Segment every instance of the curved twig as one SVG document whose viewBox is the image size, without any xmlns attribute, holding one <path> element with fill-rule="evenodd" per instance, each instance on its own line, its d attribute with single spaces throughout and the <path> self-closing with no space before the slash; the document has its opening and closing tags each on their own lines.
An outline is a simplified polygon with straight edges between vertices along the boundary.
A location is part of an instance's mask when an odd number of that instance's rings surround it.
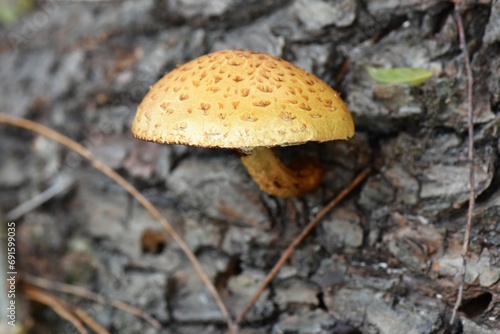
<svg viewBox="0 0 500 334">
<path fill-rule="evenodd" d="M 82 320 L 71 311 L 69 306 L 66 302 L 37 288 L 32 286 L 26 285 L 23 290 L 28 299 L 48 306 L 57 314 L 62 318 L 66 320 L 72 324 L 76 328 L 80 334 L 87 334 L 88 332 L 82 322 Z"/>
<path fill-rule="evenodd" d="M 78 143 L 63 135 L 41 124 L 22 118 L 17 118 L 0 112 L 0 123 L 11 125 L 26 129 L 37 133 L 53 140 L 75 152 L 90 161 L 95 168 L 107 176 L 121 186 L 137 200 L 152 216 L 158 220 L 164 229 L 177 243 L 188 258 L 195 270 L 214 298 L 222 314 L 227 322 L 230 333 L 235 333 L 235 328 L 233 322 L 229 313 L 215 287 L 197 259 L 179 234 L 174 230 L 170 224 L 161 214 L 150 201 L 145 198 L 134 186 L 118 174 L 113 170 L 96 159 L 89 150 Z"/>
<path fill-rule="evenodd" d="M 251 309 L 265 289 L 274 278 L 285 263 L 290 257 L 295 249 L 329 211 L 341 201 L 358 185 L 368 176 L 371 171 L 371 167 L 367 167 L 341 192 L 326 206 L 320 211 L 317 214 L 314 218 L 303 230 L 300 235 L 295 238 L 269 273 L 259 287 L 259 288 L 248 303 L 245 308 L 238 317 L 236 323 L 241 325 L 246 315 Z"/>
<path fill-rule="evenodd" d="M 161 329 L 161 324 L 155 319 L 141 310 L 118 300 L 109 300 L 104 296 L 81 287 L 75 286 L 60 282 L 50 281 L 44 278 L 25 274 L 23 277 L 23 281 L 40 288 L 57 291 L 88 299 L 103 304 L 109 304 L 116 308 L 117 308 L 141 318 L 150 324 L 156 329 Z"/>
<path fill-rule="evenodd" d="M 468 207 L 467 218 L 461 255 L 462 257 L 462 262 L 459 275 L 461 280 L 460 285 L 458 289 L 457 298 L 455 302 L 450 320 L 450 324 L 454 323 L 456 315 L 462 301 L 466 270 L 467 260 L 467 255 L 473 216 L 475 201 L 475 187 L 474 158 L 474 128 L 473 123 L 474 119 L 473 108 L 473 76 L 470 64 L 469 54 L 467 48 L 462 20 L 457 8 L 455 8 L 455 12 L 454 14 L 457 25 L 459 36 L 460 47 L 463 53 L 467 80 L 467 99 L 468 121 L 468 153 L 469 175 L 469 203 Z"/>
</svg>

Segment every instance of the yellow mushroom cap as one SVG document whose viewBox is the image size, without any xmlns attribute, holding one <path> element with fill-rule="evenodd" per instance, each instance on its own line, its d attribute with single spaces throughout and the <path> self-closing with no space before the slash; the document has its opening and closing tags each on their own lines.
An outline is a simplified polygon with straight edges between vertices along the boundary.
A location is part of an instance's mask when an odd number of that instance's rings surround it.
<svg viewBox="0 0 500 334">
<path fill-rule="evenodd" d="M 144 140 L 162 143 L 181 144 L 208 147 L 239 148 L 246 149 L 263 146 L 267 147 L 293 145 L 313 141 L 320 142 L 341 139 L 348 139 L 354 135 L 354 124 L 347 107 L 335 90 L 314 75 L 305 71 L 282 59 L 258 52 L 243 50 L 223 50 L 202 56 L 175 68 L 154 84 L 139 106 L 132 125 L 132 132 L 135 137 Z"/>
</svg>

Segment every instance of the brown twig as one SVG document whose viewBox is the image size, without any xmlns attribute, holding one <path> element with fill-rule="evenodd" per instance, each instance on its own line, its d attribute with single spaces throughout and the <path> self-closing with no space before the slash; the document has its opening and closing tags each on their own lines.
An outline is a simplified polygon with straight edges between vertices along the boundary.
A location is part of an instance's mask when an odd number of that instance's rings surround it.
<svg viewBox="0 0 500 334">
<path fill-rule="evenodd" d="M 342 200 L 356 187 L 368 176 L 371 171 L 370 166 L 361 172 L 354 180 L 327 205 L 320 211 L 317 214 L 314 218 L 292 242 L 288 247 L 279 260 L 274 266 L 262 283 L 259 288 L 247 304 L 245 308 L 238 317 L 236 323 L 240 325 L 243 321 L 245 316 L 251 309 L 265 289 L 274 278 L 285 263 L 293 253 L 295 249 L 312 230 L 325 215 Z"/>
<path fill-rule="evenodd" d="M 84 326 L 78 317 L 73 314 L 70 310 L 69 305 L 65 302 L 54 296 L 42 291 L 35 287 L 27 285 L 22 289 L 27 297 L 32 300 L 48 306 L 61 317 L 65 319 L 69 322 L 82 334 L 86 334 L 88 333 Z"/>
<path fill-rule="evenodd" d="M 91 300 L 101 304 L 109 304 L 116 308 L 117 308 L 143 319 L 157 329 L 161 329 L 161 324 L 149 315 L 137 308 L 117 300 L 108 301 L 106 297 L 100 294 L 88 290 L 84 288 L 67 284 L 60 282 L 50 281 L 43 278 L 30 275 L 23 275 L 23 281 L 35 286 L 45 289 L 57 291 L 73 295 Z"/>
<path fill-rule="evenodd" d="M 161 214 L 152 203 L 148 200 L 130 183 L 113 170 L 96 159 L 89 150 L 78 143 L 63 135 L 45 126 L 23 118 L 17 118 L 0 112 L 0 123 L 8 124 L 29 130 L 51 139 L 77 153 L 91 162 L 92 166 L 121 186 L 137 200 L 152 216 L 158 220 L 164 229 L 177 243 L 188 258 L 195 270 L 214 298 L 222 314 L 227 322 L 228 328 L 230 333 L 235 333 L 235 328 L 233 322 L 229 313 L 215 287 L 197 259 L 179 234 L 174 230 L 170 224 Z"/>
<path fill-rule="evenodd" d="M 110 334 L 108 331 L 99 324 L 87 313 L 80 308 L 74 306 L 73 311 L 74 315 L 76 316 L 84 323 L 96 334 Z"/>
<path fill-rule="evenodd" d="M 457 313 L 462 301 L 466 270 L 467 260 L 467 255 L 475 203 L 475 184 L 474 161 L 474 144 L 473 139 L 474 133 L 473 122 L 474 118 L 473 111 L 473 78 L 463 25 L 460 14 L 456 7 L 454 14 L 458 30 L 460 43 L 460 47 L 463 53 L 467 78 L 468 128 L 468 153 L 469 175 L 469 188 L 470 186 L 467 220 L 462 248 L 462 265 L 459 273 L 461 280 L 458 290 L 457 297 L 450 320 L 450 324 L 454 323 Z"/>
</svg>

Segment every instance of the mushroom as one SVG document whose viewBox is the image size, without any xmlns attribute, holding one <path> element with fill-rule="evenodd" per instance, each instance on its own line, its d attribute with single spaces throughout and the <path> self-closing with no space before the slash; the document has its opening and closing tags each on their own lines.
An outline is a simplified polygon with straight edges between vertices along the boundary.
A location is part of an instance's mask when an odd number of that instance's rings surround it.
<svg viewBox="0 0 500 334">
<path fill-rule="evenodd" d="M 314 75 L 305 71 L 282 59 L 258 52 L 245 50 L 222 50 L 202 56 L 177 67 L 154 84 L 139 106 L 132 125 L 132 134 L 139 139 L 161 143 L 180 144 L 204 147 L 213 147 L 237 149 L 241 154 L 241 159 L 250 174 L 263 191 L 281 197 L 300 197 L 318 187 L 322 176 L 322 169 L 314 160 L 293 163 L 288 167 L 284 165 L 270 148 L 277 146 L 297 145 L 311 141 L 320 142 L 351 138 L 354 134 L 354 124 L 349 111 L 337 92 Z"/>
</svg>

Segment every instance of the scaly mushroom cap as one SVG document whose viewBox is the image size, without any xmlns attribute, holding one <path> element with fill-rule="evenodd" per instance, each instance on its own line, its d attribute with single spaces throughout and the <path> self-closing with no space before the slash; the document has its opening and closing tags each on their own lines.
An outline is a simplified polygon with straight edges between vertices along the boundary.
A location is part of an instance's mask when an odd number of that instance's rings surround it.
<svg viewBox="0 0 500 334">
<path fill-rule="evenodd" d="M 202 56 L 176 68 L 167 74 L 153 86 L 139 106 L 131 129 L 136 138 L 153 142 L 191 145 L 205 147 L 215 147 L 248 149 L 261 146 L 267 147 L 293 145 L 311 141 L 321 142 L 339 139 L 348 139 L 354 135 L 354 124 L 349 111 L 337 92 L 317 77 L 284 60 L 262 53 L 244 50 L 223 50 Z"/>
</svg>

